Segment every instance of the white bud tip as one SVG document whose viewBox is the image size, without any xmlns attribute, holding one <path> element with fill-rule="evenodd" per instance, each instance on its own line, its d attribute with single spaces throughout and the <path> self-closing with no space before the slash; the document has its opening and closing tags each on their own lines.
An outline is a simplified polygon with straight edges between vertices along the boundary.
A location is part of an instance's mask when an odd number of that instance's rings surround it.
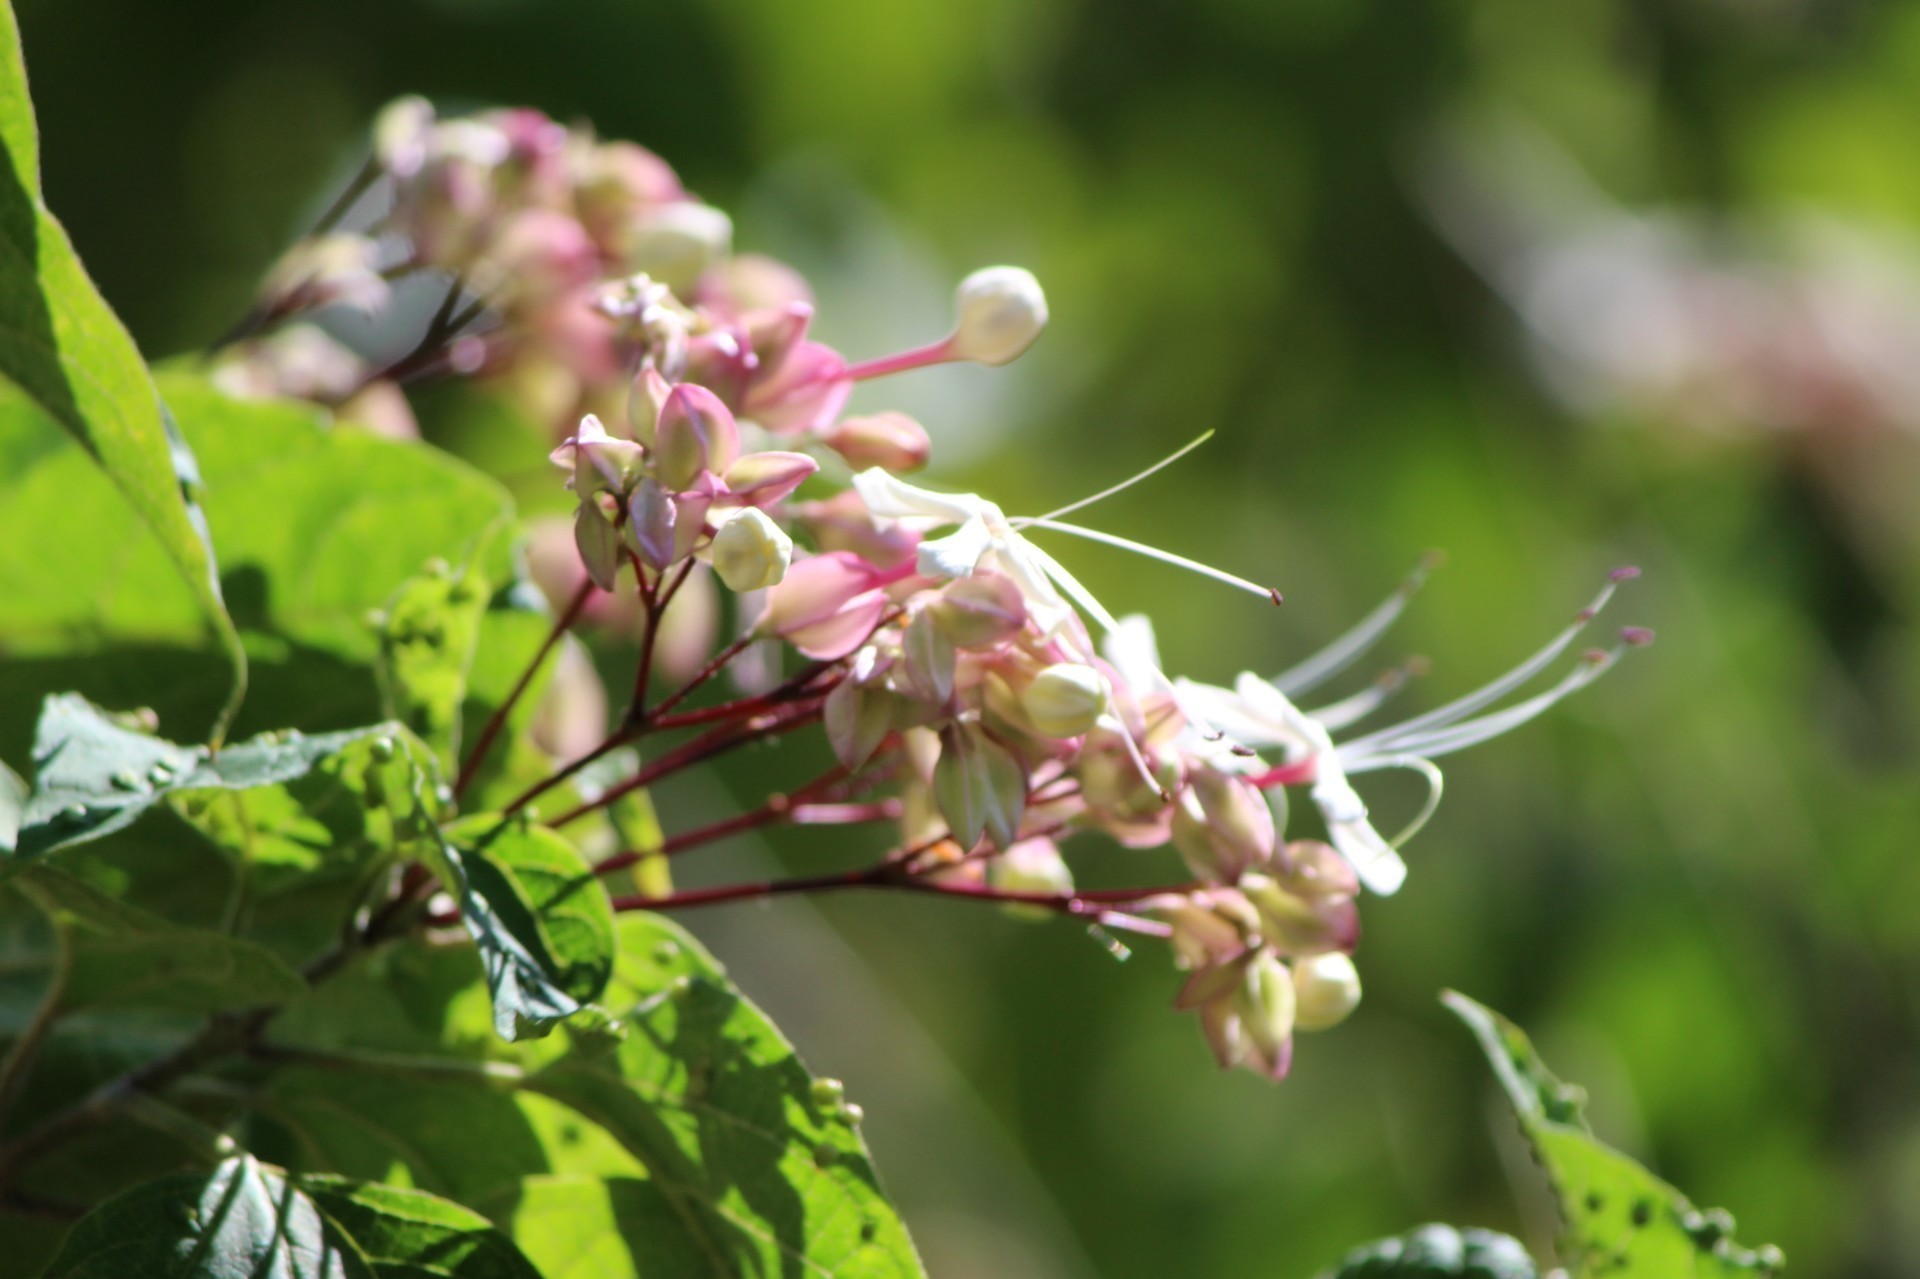
<svg viewBox="0 0 1920 1279">
<path fill-rule="evenodd" d="M 957 326 L 947 345 L 950 357 L 993 366 L 1003 365 L 1020 356 L 1036 339 L 1049 320 L 1045 295 L 1036 277 L 1022 267 L 1000 266 L 979 269 L 962 280 L 956 293 Z"/>
</svg>

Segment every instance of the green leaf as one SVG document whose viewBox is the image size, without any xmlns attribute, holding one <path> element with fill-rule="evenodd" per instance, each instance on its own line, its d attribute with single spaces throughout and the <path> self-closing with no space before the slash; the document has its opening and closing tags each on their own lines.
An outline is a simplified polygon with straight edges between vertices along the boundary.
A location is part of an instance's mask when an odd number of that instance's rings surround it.
<svg viewBox="0 0 1920 1279">
<path fill-rule="evenodd" d="M 126 717 L 116 717 L 73 693 L 51 696 L 43 706 L 33 748 L 36 777 L 21 820 L 16 857 L 27 858 L 100 837 L 125 827 L 168 794 L 193 790 L 242 790 L 301 778 L 320 761 L 357 742 L 395 741 L 405 731 L 393 724 L 313 736 L 291 731 L 272 732 L 216 753 L 204 747 L 177 745 L 128 726 Z"/>
<path fill-rule="evenodd" d="M 119 1279 L 148 1275 L 170 1279 L 373 1279 L 377 1272 L 352 1239 L 291 1181 L 245 1154 L 223 1162 L 209 1174 L 171 1177 L 148 1183 L 108 1200 L 79 1221 L 43 1279 Z"/>
<path fill-rule="evenodd" d="M 378 1184 L 357 1183 L 340 1177 L 303 1177 L 298 1187 L 354 1242 L 371 1263 L 378 1279 L 542 1279 L 518 1247 L 479 1215 L 456 1204 L 421 1191 Z"/>
<path fill-rule="evenodd" d="M 10 5 L 0 7 L 0 134 L 9 162 L 0 168 L 0 372 L 70 433 L 115 484 L 191 592 L 232 667 L 231 690 L 214 732 L 216 741 L 237 708 L 246 686 L 246 655 L 223 601 L 207 525 L 196 503 L 200 479 L 193 455 L 174 427 L 132 339 L 92 284 L 59 223 L 42 204 L 37 133 L 15 17 Z"/>
<path fill-rule="evenodd" d="M 1510 1236 L 1482 1229 L 1459 1229 L 1443 1224 L 1430 1224 L 1398 1236 L 1369 1243 L 1349 1253 L 1326 1279 L 1535 1279 L 1538 1271 L 1524 1246 Z"/>
<path fill-rule="evenodd" d="M 539 1263 L 552 1267 L 557 1258 L 588 1252 L 605 1263 L 604 1274 L 658 1276 L 819 1273 L 843 1278 L 923 1274 L 903 1225 L 883 1194 L 856 1126 L 859 1111 L 845 1103 L 835 1082 L 813 1079 L 772 1024 L 727 982 L 718 966 L 682 929 L 660 917 L 632 913 L 621 918 L 618 972 L 603 1001 L 616 1015 L 614 1035 L 567 1030 L 568 1048 L 530 1076 L 525 1087 L 564 1104 L 603 1128 L 646 1168 L 646 1181 L 530 1182 L 495 1214 Z"/>
<path fill-rule="evenodd" d="M 203 468 L 207 516 L 221 547 L 225 595 L 252 655 L 254 678 L 238 733 L 294 724 L 311 730 L 349 727 L 381 718 L 374 666 L 380 644 L 367 618 L 434 555 L 465 563 L 484 544 L 486 577 L 505 582 L 513 570 L 503 530 L 512 514 L 500 486 L 460 462 L 429 448 L 328 428 L 326 414 L 301 403 L 235 401 L 193 377 L 172 373 L 161 381 Z M 10 659 L 0 670 L 0 754 L 20 763 L 32 722 L 21 722 L 47 693 L 74 689 L 105 705 L 153 705 L 168 725 L 190 723 L 220 698 L 224 670 L 206 654 L 192 601 L 170 584 L 167 565 L 76 449 L 59 444 L 14 470 L 0 471 L 0 543 L 33 547 L 33 553 L 0 558 L 0 640 Z M 45 416 L 0 394 L 0 454 L 11 440 L 58 437 Z M 489 661 L 484 637 L 475 670 Z"/>
<path fill-rule="evenodd" d="M 455 569 L 437 558 L 420 574 L 405 581 L 385 605 L 379 630 L 380 651 L 379 672 L 386 715 L 406 724 L 434 750 L 450 776 L 459 768 L 461 713 L 489 599 L 488 583 L 479 566 L 472 561 Z"/>
<path fill-rule="evenodd" d="M 507 1039 L 544 1035 L 562 1020 L 582 1011 L 605 987 L 613 969 L 614 927 L 610 899 L 585 860 L 562 835 L 529 822 L 478 814 L 447 830 L 447 841 L 456 850 L 464 882 L 458 886 L 463 918 L 482 953 L 498 1034 Z"/>
<path fill-rule="evenodd" d="M 1558 1080 L 1545 1066 L 1522 1030 L 1499 1014 L 1456 992 L 1445 992 L 1442 1000 L 1475 1033 L 1551 1182 L 1563 1219 L 1562 1255 L 1576 1279 L 1679 1279 L 1685 1275 L 1708 1279 L 1772 1274 L 1784 1264 L 1778 1248 L 1744 1249 L 1733 1244 L 1734 1220 L 1722 1210 L 1698 1211 L 1681 1192 L 1592 1136 L 1582 1113 L 1584 1093 Z"/>
<path fill-rule="evenodd" d="M 0 761 L 0 854 L 12 852 L 16 847 L 20 825 L 30 788 L 20 776 L 4 763 Z"/>
<path fill-rule="evenodd" d="M 206 930 L 179 927 L 118 900 L 50 866 L 36 865 L 25 868 L 8 882 L 46 914 L 66 935 L 69 963 L 60 998 L 62 1013 L 113 1005 L 155 1009 L 212 1011 L 224 1008 L 282 1003 L 306 993 L 306 983 L 273 953 L 257 943 Z"/>
</svg>

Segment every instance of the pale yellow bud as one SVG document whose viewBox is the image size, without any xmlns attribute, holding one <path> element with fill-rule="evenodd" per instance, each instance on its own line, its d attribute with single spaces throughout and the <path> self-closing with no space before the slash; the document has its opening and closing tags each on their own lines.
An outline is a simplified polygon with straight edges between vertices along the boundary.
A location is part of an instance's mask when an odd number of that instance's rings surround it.
<svg viewBox="0 0 1920 1279">
<path fill-rule="evenodd" d="M 1053 738 L 1071 738 L 1090 731 L 1107 708 L 1110 694 L 1107 682 L 1093 667 L 1079 663 L 1058 663 L 1042 670 L 1021 694 L 1021 706 L 1029 721 L 1040 734 Z"/>
<path fill-rule="evenodd" d="M 743 508 L 714 533 L 710 553 L 713 567 L 723 583 L 736 592 L 766 589 L 779 583 L 784 577 L 791 560 L 792 542 L 788 535 L 759 509 Z"/>
<path fill-rule="evenodd" d="M 1292 978 L 1295 995 L 1295 1025 L 1304 1032 L 1331 1028 L 1346 1019 L 1357 1006 L 1361 998 L 1360 978 L 1349 956 L 1335 950 L 1295 961 Z"/>
</svg>

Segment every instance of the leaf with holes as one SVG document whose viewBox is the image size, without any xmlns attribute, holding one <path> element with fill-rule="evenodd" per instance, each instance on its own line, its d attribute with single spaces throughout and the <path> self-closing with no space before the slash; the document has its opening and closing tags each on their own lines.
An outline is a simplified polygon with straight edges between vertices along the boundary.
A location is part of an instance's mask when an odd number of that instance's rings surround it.
<svg viewBox="0 0 1920 1279">
<path fill-rule="evenodd" d="M 1733 1243 L 1734 1220 L 1721 1209 L 1698 1211 L 1682 1193 L 1623 1154 L 1594 1139 L 1583 1117 L 1584 1092 L 1557 1079 L 1545 1066 L 1522 1030 L 1499 1014 L 1456 992 L 1445 992 L 1442 1000 L 1474 1032 L 1552 1185 L 1563 1217 L 1562 1254 L 1576 1279 L 1684 1279 L 1753 1279 L 1774 1273 L 1784 1263 L 1778 1248 L 1744 1249 Z"/>
</svg>

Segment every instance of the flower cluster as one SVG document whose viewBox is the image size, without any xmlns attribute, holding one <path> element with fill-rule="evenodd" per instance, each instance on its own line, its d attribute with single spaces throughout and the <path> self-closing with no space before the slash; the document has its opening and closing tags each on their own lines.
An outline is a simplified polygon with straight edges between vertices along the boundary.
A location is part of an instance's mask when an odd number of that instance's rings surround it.
<svg viewBox="0 0 1920 1279">
<path fill-rule="evenodd" d="M 283 316 L 326 302 L 378 307 L 395 269 L 443 272 L 474 298 L 476 330 L 442 321 L 400 371 L 544 377 L 542 401 L 577 424 L 552 455 L 577 499 L 571 548 L 537 547 L 561 613 L 555 635 L 624 599 L 641 666 L 632 700 L 607 733 L 509 806 L 518 810 L 644 735 L 693 734 L 555 819 L 556 827 L 722 751 L 819 724 L 836 759 L 828 773 L 734 818 L 603 859 L 603 873 L 771 823 L 870 823 L 892 828 L 894 851 L 872 865 L 789 880 L 617 898 L 622 907 L 671 909 L 782 892 L 874 887 L 976 899 L 1164 940 L 1189 976 L 1177 1003 L 1196 1012 L 1218 1060 L 1277 1077 L 1288 1070 L 1293 1034 L 1337 1025 L 1357 1004 L 1358 893 L 1394 893 L 1407 873 L 1398 851 L 1439 799 L 1438 758 L 1520 725 L 1595 678 L 1648 633 L 1629 628 L 1613 648 L 1572 656 L 1558 682 L 1528 697 L 1522 690 L 1562 660 L 1614 590 L 1615 581 L 1540 651 L 1478 691 L 1394 725 L 1346 735 L 1407 681 L 1412 665 L 1396 666 L 1353 695 L 1310 706 L 1306 696 L 1365 657 L 1424 579 L 1425 565 L 1347 635 L 1286 673 L 1215 687 L 1167 674 L 1146 618 L 1112 613 L 1040 541 L 1086 538 L 1168 562 L 1276 604 L 1271 588 L 1064 518 L 1106 494 L 1042 516 L 1011 517 L 989 499 L 903 481 L 928 461 L 928 435 L 905 415 L 843 416 L 855 383 L 955 359 L 1002 365 L 1024 352 L 1048 322 L 1043 291 L 1024 269 L 988 267 L 959 284 L 955 327 L 944 339 L 859 363 L 809 337 L 809 292 L 793 270 L 764 258 L 732 255 L 727 217 L 689 197 L 665 163 L 631 144 L 601 142 L 523 110 L 444 120 L 410 99 L 382 118 L 370 173 L 391 187 L 388 210 L 367 234 L 324 233 L 299 247 L 272 273 L 256 314 Z M 1087 833 L 1132 849 L 1176 849 L 1191 878 L 1119 891 L 1078 889 L 1062 846 Z M 1430 783 L 1425 810 L 1392 838 L 1377 829 L 1353 779 L 1387 768 L 1414 769 Z M 717 585 L 734 596 L 735 639 L 711 652 L 712 627 L 678 662 L 665 661 L 673 605 Z M 709 681 L 773 643 L 797 656 L 732 701 L 712 701 Z M 1322 837 L 1287 838 L 1289 788 L 1304 790 Z M 655 701 L 653 671 L 676 687 Z"/>
</svg>

